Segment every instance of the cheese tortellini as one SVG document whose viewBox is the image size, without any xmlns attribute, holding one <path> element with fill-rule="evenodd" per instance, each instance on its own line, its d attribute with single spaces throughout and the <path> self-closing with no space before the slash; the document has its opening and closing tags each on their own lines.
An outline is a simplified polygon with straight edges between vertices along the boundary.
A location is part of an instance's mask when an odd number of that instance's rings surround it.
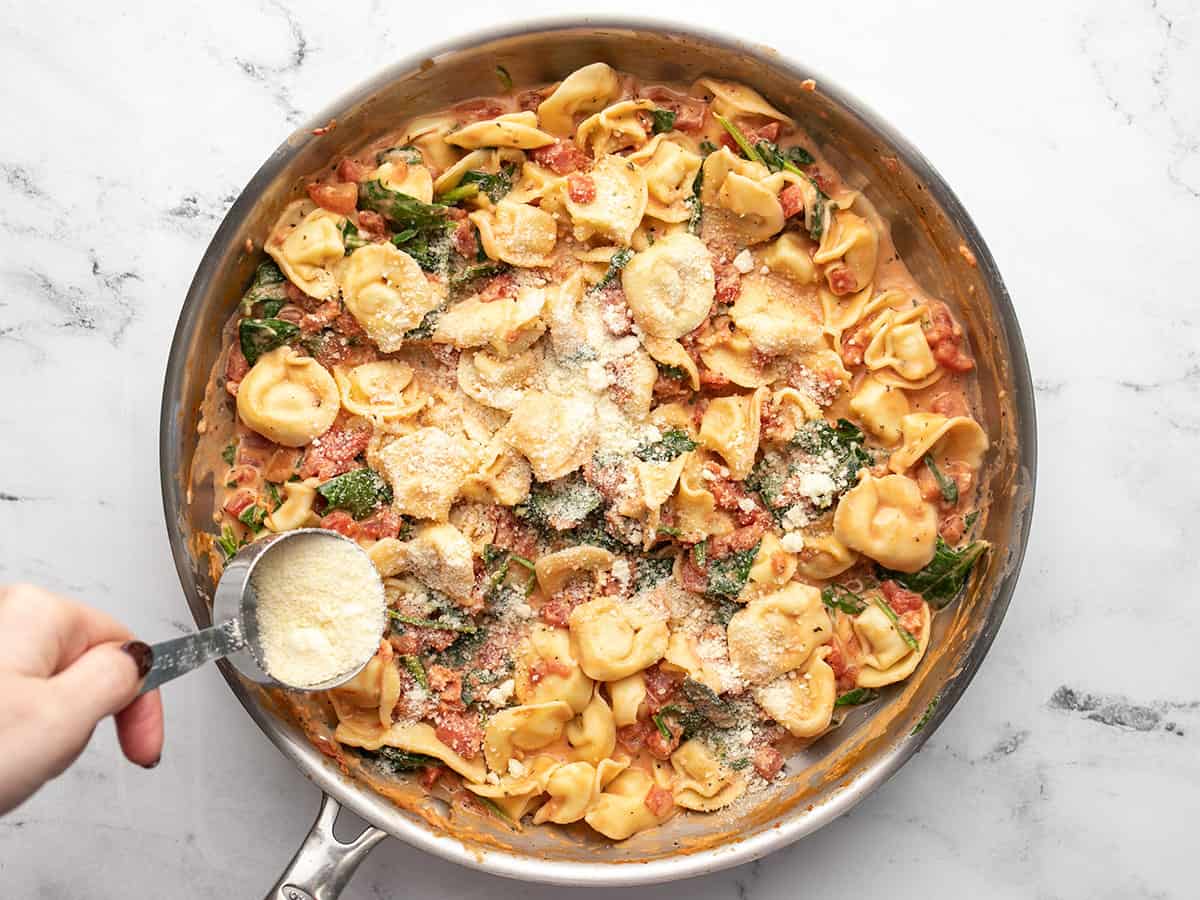
<svg viewBox="0 0 1200 900">
<path fill-rule="evenodd" d="M 661 659 L 666 651 L 669 635 L 668 627 L 662 619 L 639 608 L 619 606 L 609 597 L 602 596 L 578 606 L 570 615 L 570 631 L 581 667 L 588 676 L 598 681 L 618 681 L 646 668 Z"/>
<path fill-rule="evenodd" d="M 301 447 L 325 433 L 333 424 L 340 406 L 340 399 L 336 382 L 331 374 L 312 358 L 303 356 L 285 344 L 261 356 L 240 383 L 236 398 L 238 415 L 245 424 L 262 435 L 286 447 Z"/>
<path fill-rule="evenodd" d="M 674 339 L 683 336 L 701 324 L 709 314 L 715 295 L 715 277 L 709 252 L 704 243 L 693 235 L 682 233 L 668 236 L 632 258 L 622 271 L 621 279 L 626 298 L 635 321 L 645 333 L 657 338 Z"/>
<path fill-rule="evenodd" d="M 832 638 L 832 626 L 818 589 L 794 582 L 779 590 L 752 600 L 730 620 L 728 627 L 729 656 L 744 680 L 754 685 L 764 684 L 804 664 L 814 650 Z"/>
<path fill-rule="evenodd" d="M 597 62 L 578 69 L 565 78 L 537 108 L 537 116 L 542 128 L 560 137 L 570 135 L 575 129 L 575 120 L 576 115 L 592 113 L 604 108 L 618 94 L 620 87 L 619 75 L 605 63 Z"/>
<path fill-rule="evenodd" d="M 406 333 L 418 326 L 426 314 L 439 306 L 442 301 L 439 289 L 429 281 L 415 260 L 389 243 L 366 245 L 355 250 L 345 261 L 338 272 L 338 281 L 346 308 L 383 352 L 399 350 L 404 344 Z"/>
<path fill-rule="evenodd" d="M 937 518 L 934 508 L 923 499 L 916 482 L 903 476 L 893 474 L 879 478 L 868 475 L 846 494 L 837 508 L 834 519 L 834 535 L 848 547 L 867 555 L 889 568 L 905 572 L 916 572 L 933 558 L 937 533 Z"/>
<path fill-rule="evenodd" d="M 287 207 L 275 225 L 265 245 L 265 249 L 289 280 L 308 295 L 318 299 L 325 299 L 337 292 L 337 286 L 332 267 L 343 259 L 344 249 L 341 228 L 344 217 L 318 207 L 308 200 L 296 200 Z"/>
</svg>

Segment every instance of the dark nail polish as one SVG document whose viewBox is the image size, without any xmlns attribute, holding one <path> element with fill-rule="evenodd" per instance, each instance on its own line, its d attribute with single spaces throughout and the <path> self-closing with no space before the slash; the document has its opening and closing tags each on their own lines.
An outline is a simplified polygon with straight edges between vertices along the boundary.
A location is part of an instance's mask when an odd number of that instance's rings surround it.
<svg viewBox="0 0 1200 900">
<path fill-rule="evenodd" d="M 157 758 L 150 763 L 144 765 L 143 768 L 147 769 L 147 770 L 156 768 L 159 764 L 162 758 Z"/>
<path fill-rule="evenodd" d="M 144 678 L 150 670 L 153 662 L 153 651 L 149 645 L 141 641 L 130 641 L 123 644 L 121 648 L 133 658 L 138 668 L 139 679 Z"/>
</svg>

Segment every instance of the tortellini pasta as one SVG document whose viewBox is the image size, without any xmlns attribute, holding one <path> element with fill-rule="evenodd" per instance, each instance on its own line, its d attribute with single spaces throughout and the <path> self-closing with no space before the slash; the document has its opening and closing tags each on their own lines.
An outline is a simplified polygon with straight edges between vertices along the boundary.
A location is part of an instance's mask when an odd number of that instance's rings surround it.
<svg viewBox="0 0 1200 900">
<path fill-rule="evenodd" d="M 892 454 L 889 465 L 893 472 L 903 473 L 929 453 L 940 466 L 951 460 L 963 463 L 972 470 L 978 470 L 988 447 L 986 434 L 975 420 L 961 416 L 950 418 L 934 413 L 915 413 L 902 416 L 898 429 L 903 441 L 902 446 Z"/>
<path fill-rule="evenodd" d="M 533 149 L 555 143 L 554 136 L 538 129 L 538 117 L 532 110 L 499 115 L 492 119 L 472 123 L 446 135 L 445 140 L 448 144 L 471 150 L 487 147 L 503 147 L 521 149 Z"/>
<path fill-rule="evenodd" d="M 596 691 L 587 707 L 573 720 L 566 725 L 565 734 L 573 761 L 581 761 L 596 765 L 613 755 L 616 744 L 616 728 L 612 711 L 599 692 Z"/>
<path fill-rule="evenodd" d="M 548 265 L 557 240 L 557 228 L 553 215 L 543 209 L 524 203 L 514 202 L 506 198 L 498 203 L 494 209 L 477 211 L 470 214 L 470 221 L 478 228 L 483 248 L 490 258 L 523 267 L 535 267 Z"/>
<path fill-rule="evenodd" d="M 614 721 L 618 728 L 635 724 L 638 720 L 640 711 L 647 695 L 644 676 L 640 671 L 608 684 L 608 688 Z"/>
<path fill-rule="evenodd" d="M 385 731 L 370 738 L 354 733 L 342 721 L 335 730 L 334 737 L 337 742 L 376 752 L 380 747 L 387 746 L 436 758 L 470 782 L 481 783 L 485 781 L 486 771 L 483 761 L 477 759 L 467 760 L 436 737 L 435 728 L 427 724 L 398 722 Z"/>
<path fill-rule="evenodd" d="M 412 366 L 397 360 L 383 360 L 359 365 L 351 369 L 340 367 L 334 368 L 334 377 L 339 389 L 342 407 L 348 412 L 382 423 L 411 417 L 419 411 L 426 399 L 412 380 Z"/>
<path fill-rule="evenodd" d="M 451 344 L 460 349 L 487 347 L 497 356 L 503 358 L 523 353 L 530 348 L 545 331 L 546 327 L 542 315 L 545 304 L 545 290 L 538 288 L 527 288 L 514 297 L 507 297 L 486 302 L 478 297 L 470 297 L 452 306 L 441 315 L 433 334 L 433 342 Z"/>
<path fill-rule="evenodd" d="M 761 280 L 746 278 L 742 283 L 740 295 L 730 310 L 731 317 L 739 330 L 745 333 L 753 345 L 762 352 L 774 355 L 789 354 L 819 346 L 823 336 L 822 327 L 796 299 L 773 289 Z"/>
<path fill-rule="evenodd" d="M 657 135 L 646 146 L 629 156 L 627 160 L 641 168 L 648 191 L 646 212 L 657 220 L 670 223 L 686 222 L 692 217 L 693 209 L 691 201 L 694 183 L 702 164 L 701 157 L 692 151 L 680 141 L 672 140 L 668 135 Z"/>
<path fill-rule="evenodd" d="M 434 182 L 429 169 L 423 165 L 408 163 L 401 160 L 386 162 L 373 172 L 369 178 L 379 181 L 386 188 L 414 198 L 424 203 L 432 203 L 434 191 Z"/>
<path fill-rule="evenodd" d="M 779 590 L 752 600 L 730 620 L 727 631 L 730 659 L 745 680 L 752 685 L 764 684 L 803 665 L 816 648 L 832 639 L 832 625 L 821 599 L 819 589 L 793 582 Z"/>
<path fill-rule="evenodd" d="M 937 533 L 937 517 L 934 508 L 923 500 L 916 482 L 901 475 L 892 474 L 879 478 L 867 475 L 841 499 L 834 516 L 834 535 L 849 548 L 864 553 L 886 567 L 905 572 L 916 572 L 933 558 Z"/>
<path fill-rule="evenodd" d="M 833 216 L 833 221 L 823 234 L 820 245 L 813 257 L 813 262 L 823 266 L 830 289 L 834 294 L 840 295 L 862 290 L 872 283 L 878 255 L 878 237 L 871 225 L 861 217 L 844 210 L 839 210 Z"/>
<path fill-rule="evenodd" d="M 469 470 L 471 454 L 460 441 L 436 427 L 425 427 L 391 441 L 377 453 L 378 459 L 391 486 L 394 498 L 393 507 L 399 513 L 439 521 L 446 521 L 451 506 Z"/>
<path fill-rule="evenodd" d="M 618 681 L 657 662 L 665 654 L 669 636 L 668 627 L 664 621 L 638 607 L 617 605 L 611 597 L 602 596 L 580 605 L 573 610 L 569 620 L 573 645 L 584 672 L 593 679 L 607 682 Z"/>
<path fill-rule="evenodd" d="M 308 295 L 318 299 L 325 299 L 334 295 L 338 287 L 332 271 L 332 266 L 342 260 L 344 251 L 341 229 L 344 217 L 319 207 L 307 200 L 296 200 L 286 208 L 275 225 L 265 244 L 265 249 L 289 280 Z"/>
<path fill-rule="evenodd" d="M 695 81 L 694 89 L 698 92 L 711 95 L 713 111 L 730 119 L 739 117 L 756 116 L 787 123 L 793 120 L 770 104 L 757 92 L 742 84 L 705 77 Z"/>
<path fill-rule="evenodd" d="M 303 481 L 290 482 L 283 486 L 284 498 L 280 506 L 266 517 L 265 524 L 272 532 L 281 532 L 309 526 L 313 517 L 313 507 L 316 496 L 317 479 L 308 479 Z"/>
<path fill-rule="evenodd" d="M 827 730 L 831 722 L 837 690 L 834 672 L 825 660 L 824 651 L 813 654 L 803 668 L 791 671 L 754 690 L 754 698 L 762 709 L 797 738 L 812 738 Z"/>
<path fill-rule="evenodd" d="M 565 629 L 538 624 L 533 626 L 519 662 L 515 682 L 516 696 L 521 704 L 534 705 L 557 701 L 567 702 L 574 714 L 581 714 L 592 700 L 593 682 L 583 672 L 571 651 L 569 632 Z"/>
<path fill-rule="evenodd" d="M 790 231 L 783 234 L 761 251 L 760 256 L 763 264 L 774 273 L 784 276 L 799 284 L 812 284 L 817 281 L 818 273 L 817 268 L 808 249 L 811 244 L 799 233 Z"/>
<path fill-rule="evenodd" d="M 646 802 L 649 793 L 658 787 L 653 777 L 643 770 L 629 768 L 621 772 L 599 795 L 592 804 L 584 818 L 588 825 L 601 834 L 613 840 L 624 840 L 641 831 L 658 826 L 668 819 L 674 808 L 668 809 L 664 815 L 656 815 Z"/>
<path fill-rule="evenodd" d="M 494 771 L 507 771 L 509 762 L 517 752 L 537 751 L 558 739 L 563 733 L 564 728 L 574 715 L 570 705 L 563 700 L 513 707 L 495 714 L 489 720 L 484 737 L 483 748 L 488 768 Z"/>
<path fill-rule="evenodd" d="M 594 159 L 631 147 L 639 147 L 648 140 L 647 123 L 648 113 L 655 108 L 654 102 L 647 100 L 631 100 L 620 102 L 606 108 L 585 119 L 579 126 L 576 133 L 576 144 L 591 151 Z"/>
<path fill-rule="evenodd" d="M 763 387 L 751 394 L 720 397 L 710 402 L 703 416 L 699 436 L 699 442 L 720 455 L 729 469 L 731 477 L 737 480 L 745 479 L 752 469 L 757 452 L 760 436 L 761 409 L 769 392 Z"/>
<path fill-rule="evenodd" d="M 589 575 L 593 572 L 611 569 L 615 555 L 603 548 L 585 545 L 563 549 L 540 557 L 535 566 L 535 574 L 542 590 L 548 595 L 552 595 L 563 589 L 570 579 L 579 575 Z"/>
<path fill-rule="evenodd" d="M 241 381 L 236 397 L 238 415 L 245 424 L 260 434 L 286 447 L 301 447 L 325 433 L 332 426 L 340 405 L 340 397 L 333 376 L 311 357 L 302 356 L 290 347 L 285 345 L 262 355 Z"/>
<path fill-rule="evenodd" d="M 921 327 L 921 320 L 927 313 L 926 307 L 918 306 L 902 312 L 890 308 L 880 314 L 870 327 L 871 340 L 864 352 L 864 364 L 874 373 L 877 380 L 890 385 L 919 389 L 935 382 L 941 373 Z"/>
<path fill-rule="evenodd" d="M 509 356 L 500 356 L 486 349 L 473 353 L 463 353 L 460 357 L 457 369 L 458 384 L 467 395 L 487 406 L 511 412 L 517 406 L 526 391 L 535 385 L 542 363 L 541 353 L 531 350 Z"/>
<path fill-rule="evenodd" d="M 597 441 L 594 401 L 584 395 L 564 397 L 538 391 L 531 391 L 526 393 L 515 409 L 504 432 L 505 440 L 528 459 L 538 481 L 550 481 L 564 476 L 580 467 L 591 455 Z"/>
<path fill-rule="evenodd" d="M 721 765 L 703 743 L 695 739 L 684 742 L 671 756 L 671 764 L 677 775 L 674 791 L 674 802 L 683 808 L 708 812 L 723 808 L 732 803 L 746 791 L 745 779 Z"/>
<path fill-rule="evenodd" d="M 575 129 L 575 120 L 576 115 L 592 113 L 604 108 L 619 93 L 620 85 L 618 74 L 607 64 L 597 62 L 583 67 L 573 72 L 558 85 L 555 89 L 537 108 L 537 116 L 541 126 L 548 132 L 563 137 L 570 135 Z"/>
<path fill-rule="evenodd" d="M 763 183 L 768 171 L 759 163 L 738 158 L 726 147 L 708 155 L 703 166 L 702 198 L 705 204 L 728 210 L 734 217 L 733 226 L 741 240 L 748 245 L 765 241 L 782 230 L 786 221 L 781 204 L 775 192 Z"/>
<path fill-rule="evenodd" d="M 338 281 L 346 308 L 383 352 L 392 352 L 403 347 L 406 333 L 421 323 L 424 316 L 442 303 L 442 297 L 438 288 L 427 279 L 416 261 L 389 243 L 365 245 L 354 251 L 338 269 Z"/>
<path fill-rule="evenodd" d="M 594 187 L 594 196 L 586 200 L 577 200 L 568 193 L 565 205 L 574 225 L 574 234 L 577 240 L 587 240 L 597 235 L 624 244 L 629 243 L 647 208 L 648 196 L 646 179 L 641 169 L 621 157 L 608 155 L 600 158 L 588 174 Z"/>
<path fill-rule="evenodd" d="M 622 285 L 633 317 L 644 332 L 654 337 L 665 339 L 676 339 L 686 334 L 701 324 L 709 314 L 715 295 L 715 277 L 709 252 L 704 243 L 693 235 L 682 233 L 668 236 L 632 258 L 622 270 Z"/>
<path fill-rule="evenodd" d="M 475 582 L 472 547 L 464 535 L 454 525 L 447 523 L 438 523 L 419 527 L 406 547 L 406 568 L 411 571 L 425 584 L 457 600 L 465 601 L 469 599 Z"/>
<path fill-rule="evenodd" d="M 901 424 L 908 414 L 910 406 L 906 396 L 900 388 L 888 385 L 868 374 L 863 378 L 850 401 L 850 408 L 861 420 L 866 428 L 886 446 L 893 446 L 901 440 Z"/>
<path fill-rule="evenodd" d="M 913 636 L 917 642 L 916 650 L 910 647 L 887 615 L 876 605 L 869 606 L 853 619 L 853 630 L 864 651 L 856 681 L 858 687 L 877 688 L 902 680 L 912 674 L 927 649 L 930 633 L 930 615 L 928 606 L 923 604 L 920 611 L 921 625 Z"/>
</svg>

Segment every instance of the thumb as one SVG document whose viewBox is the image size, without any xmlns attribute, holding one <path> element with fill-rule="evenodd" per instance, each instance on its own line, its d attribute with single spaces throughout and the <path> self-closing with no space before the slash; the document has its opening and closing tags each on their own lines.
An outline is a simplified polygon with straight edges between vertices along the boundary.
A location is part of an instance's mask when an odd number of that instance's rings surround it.
<svg viewBox="0 0 1200 900">
<path fill-rule="evenodd" d="M 78 729 L 84 742 L 99 720 L 122 710 L 134 700 L 144 675 L 133 654 L 123 649 L 121 644 L 109 643 L 95 646 L 79 657 L 68 667 L 49 679 L 51 688 L 59 697 L 63 709 L 69 711 L 73 727 Z"/>
</svg>

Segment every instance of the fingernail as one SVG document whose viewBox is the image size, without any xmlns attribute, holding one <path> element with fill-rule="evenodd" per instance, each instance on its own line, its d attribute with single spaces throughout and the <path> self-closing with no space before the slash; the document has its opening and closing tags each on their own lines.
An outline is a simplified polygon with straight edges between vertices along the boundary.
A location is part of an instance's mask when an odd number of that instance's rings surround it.
<svg viewBox="0 0 1200 900">
<path fill-rule="evenodd" d="M 138 668 L 138 676 L 141 680 L 147 675 L 151 668 L 153 660 L 153 651 L 149 645 L 141 641 L 130 641 L 123 644 L 120 648 L 132 657 Z"/>
<path fill-rule="evenodd" d="M 143 764 L 143 768 L 148 769 L 153 769 L 157 767 L 161 760 L 161 756 L 153 761 L 147 764 Z"/>
</svg>

